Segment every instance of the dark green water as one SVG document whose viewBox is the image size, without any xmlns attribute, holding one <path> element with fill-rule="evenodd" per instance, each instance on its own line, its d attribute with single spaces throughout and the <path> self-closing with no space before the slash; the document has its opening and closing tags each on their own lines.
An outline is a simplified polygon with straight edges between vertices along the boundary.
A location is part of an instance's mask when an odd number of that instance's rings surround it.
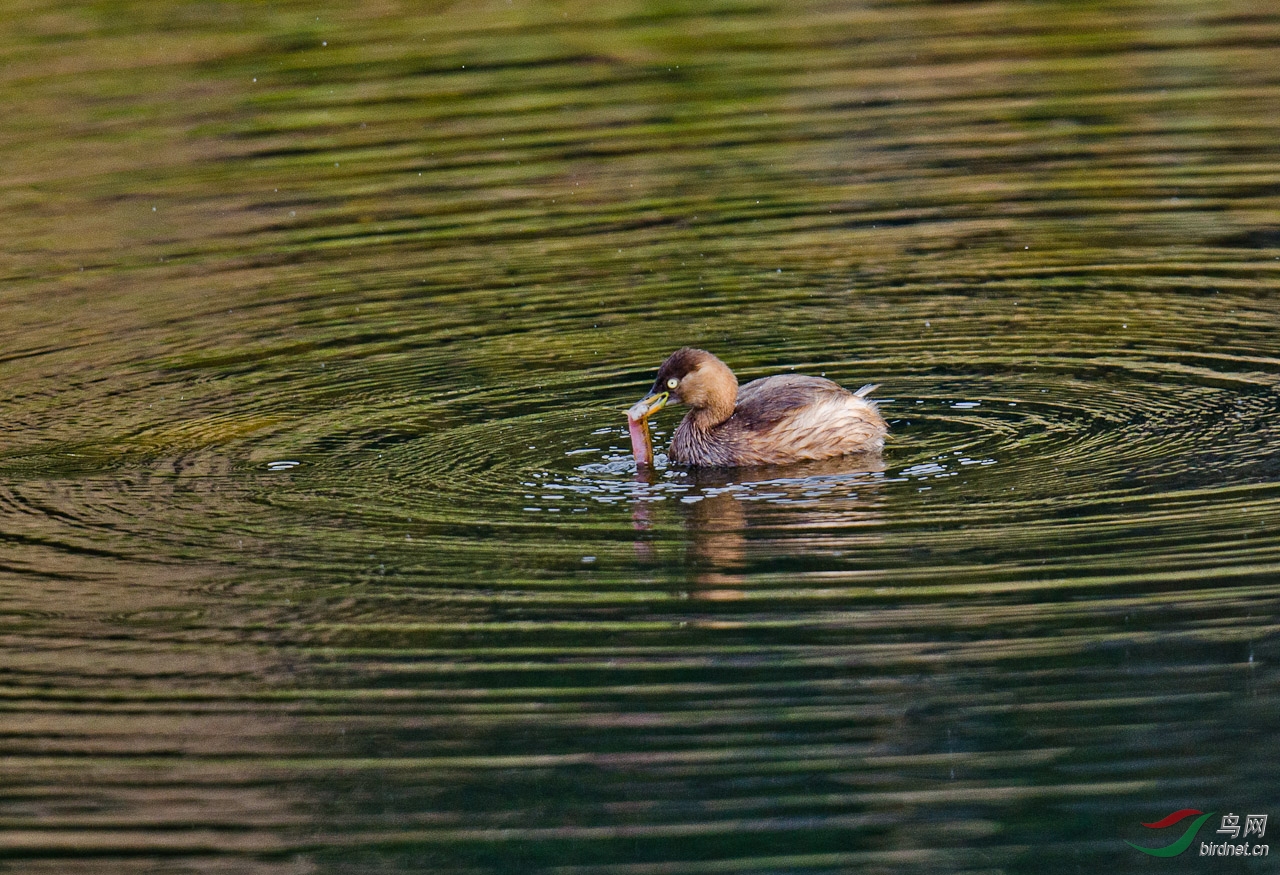
<svg viewBox="0 0 1280 875">
<path fill-rule="evenodd" d="M 1215 812 L 1199 837 L 1214 841 L 1222 812 L 1280 814 L 1280 460 L 1280 12 L 1269 2 L 450 4 L 34 3 L 9 9 L 0 37 L 5 240 L 0 272 L 0 869 L 41 873 L 675 872 L 1272 872 L 1274 862 L 1146 857 L 1124 843 L 1164 846 L 1183 828 L 1142 828 L 1182 807 Z M 855 386 L 874 381 L 893 432 L 882 465 L 839 464 L 709 477 L 666 466 L 637 480 L 622 419 L 666 354 L 684 343 L 711 348 L 747 378 L 794 368 Z"/>
</svg>

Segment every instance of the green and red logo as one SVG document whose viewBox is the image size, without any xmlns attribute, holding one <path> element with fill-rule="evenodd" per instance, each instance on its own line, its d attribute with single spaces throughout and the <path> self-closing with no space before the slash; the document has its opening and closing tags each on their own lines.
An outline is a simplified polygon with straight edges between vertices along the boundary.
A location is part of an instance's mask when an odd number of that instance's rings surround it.
<svg viewBox="0 0 1280 875">
<path fill-rule="evenodd" d="M 1159 857 L 1172 857 L 1182 853 L 1188 849 L 1194 840 L 1199 829 L 1212 816 L 1214 812 L 1205 813 L 1195 809 L 1181 809 L 1155 822 L 1141 824 L 1146 828 L 1154 830 L 1162 830 L 1180 823 L 1191 817 L 1196 817 L 1176 840 L 1162 847 L 1146 847 L 1125 841 L 1132 847 L 1148 855 Z"/>
</svg>

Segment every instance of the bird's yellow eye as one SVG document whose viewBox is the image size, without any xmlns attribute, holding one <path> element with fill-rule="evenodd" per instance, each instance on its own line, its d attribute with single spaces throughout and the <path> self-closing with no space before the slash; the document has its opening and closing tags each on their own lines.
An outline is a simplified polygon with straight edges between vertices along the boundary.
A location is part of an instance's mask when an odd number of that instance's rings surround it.
<svg viewBox="0 0 1280 875">
<path fill-rule="evenodd" d="M 679 383 L 678 379 L 673 377 L 674 378 L 669 378 L 666 384 L 669 389 L 675 389 Z"/>
</svg>

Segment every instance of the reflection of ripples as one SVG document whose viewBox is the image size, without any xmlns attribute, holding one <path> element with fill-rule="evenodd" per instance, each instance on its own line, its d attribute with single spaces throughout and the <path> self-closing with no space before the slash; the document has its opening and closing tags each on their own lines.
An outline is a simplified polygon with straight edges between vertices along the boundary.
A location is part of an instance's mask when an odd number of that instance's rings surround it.
<svg viewBox="0 0 1280 875">
<path fill-rule="evenodd" d="M 1003 345 L 993 350 L 985 326 L 1015 309 L 1009 296 L 992 295 L 955 314 L 931 300 L 862 307 L 858 313 L 872 338 L 827 354 L 803 310 L 818 296 L 826 308 L 849 307 L 846 293 L 809 290 L 780 318 L 798 333 L 795 342 L 773 348 L 770 332 L 748 322 L 739 329 L 743 344 L 723 351 L 747 378 L 790 367 L 852 384 L 875 379 L 892 428 L 882 471 L 738 471 L 716 486 L 660 459 L 656 479 L 636 480 L 622 412 L 642 392 L 662 353 L 628 351 L 618 362 L 509 359 L 504 323 L 477 323 L 467 349 L 435 345 L 450 332 L 424 321 L 407 328 L 399 299 L 366 302 L 357 322 L 334 324 L 335 339 L 281 371 L 279 354 L 266 348 L 246 367 L 171 389 L 164 384 L 113 387 L 114 403 L 140 409 L 170 395 L 163 420 L 121 424 L 94 444 L 63 442 L 52 452 L 17 446 L 3 457 L 12 476 L 39 478 L 20 490 L 46 521 L 59 520 L 63 537 L 79 549 L 111 540 L 108 531 L 129 532 L 137 553 L 202 557 L 217 564 L 247 543 L 288 565 L 326 564 L 337 573 L 369 566 L 364 542 L 398 540 L 396 564 L 419 563 L 406 545 L 492 562 L 501 545 L 559 554 L 596 527 L 625 523 L 636 504 L 653 505 L 656 529 L 690 518 L 686 506 L 730 488 L 741 501 L 844 514 L 840 504 L 875 501 L 879 524 L 901 533 L 943 522 L 971 533 L 971 544 L 997 545 L 1016 519 L 1009 546 L 1063 536 L 1063 518 L 1097 521 L 1072 535 L 1072 544 L 1105 535 L 1131 498 L 1162 502 L 1171 540 L 1134 541 L 1116 561 L 1141 566 L 1145 556 L 1176 551 L 1197 514 L 1215 518 L 1272 500 L 1247 488 L 1273 478 L 1280 362 L 1259 353 L 1261 335 L 1238 332 L 1229 351 L 1191 349 L 1198 337 L 1184 325 L 1122 346 L 1109 332 L 1111 309 L 1140 310 L 1133 292 L 1102 294 L 1088 305 L 1046 293 L 1035 308 L 1023 303 Z M 547 326 L 539 310 L 517 324 L 535 348 L 564 323 L 564 310 Z M 198 373 L 227 367 L 225 355 L 198 352 L 170 366 Z M 660 452 L 676 419 L 666 413 L 657 426 Z M 937 546 L 960 547 L 960 534 L 933 534 Z M 171 511 L 159 517 L 147 511 L 161 494 Z M 601 556 L 604 548 L 586 545 L 575 552 Z M 757 510 L 743 525 L 759 525 L 764 517 Z M 815 518 L 798 514 L 796 529 Z"/>
<path fill-rule="evenodd" d="M 998 488 L 1016 488 L 1019 500 L 1086 503 L 1135 489 L 1135 485 L 1248 478 L 1271 463 L 1269 442 L 1276 429 L 1275 399 L 1266 375 L 1200 371 L 1198 382 L 1181 370 L 1142 359 L 1127 368 L 1116 362 L 1089 380 L 1077 374 L 1059 380 L 1052 371 L 1071 369 L 1070 361 L 1037 369 L 1033 375 L 966 377 L 951 398 L 936 393 L 946 384 L 908 375 L 893 380 L 894 396 L 883 403 L 894 429 L 886 455 L 885 483 L 938 484 L 961 478 L 969 492 L 990 497 Z M 331 485 L 348 477 L 387 480 L 373 503 L 390 502 L 423 512 L 423 498 L 429 496 L 435 509 L 452 518 L 511 515 L 533 511 L 583 513 L 594 505 L 682 498 L 695 486 L 682 470 L 658 458 L 660 478 L 650 483 L 636 482 L 619 409 L 631 395 L 617 392 L 615 377 L 595 386 L 589 377 L 578 383 L 538 384 L 538 397 L 566 397 L 550 406 L 530 411 L 520 387 L 472 395 L 455 403 L 460 413 L 416 414 L 423 432 L 375 442 L 326 434 L 310 454 Z M 834 492 L 839 482 L 792 471 L 798 482 L 784 495 Z"/>
<path fill-rule="evenodd" d="M 1222 503 L 1240 494 L 1227 488 L 1254 481 L 1275 465 L 1269 448 L 1278 429 L 1269 362 L 1255 360 L 1246 374 L 1162 365 L 1159 360 L 1114 361 L 1085 375 L 1075 360 L 1036 354 L 1037 368 L 1026 373 L 965 374 L 954 381 L 904 374 L 884 378 L 884 409 L 893 427 L 882 471 L 824 472 L 809 470 L 730 473 L 726 484 L 711 486 L 660 456 L 656 479 L 637 481 L 620 412 L 646 375 L 560 374 L 529 385 L 411 393 L 403 388 L 422 379 L 403 375 L 390 380 L 386 397 L 362 379 L 353 394 L 367 401 L 341 407 L 341 415 L 321 409 L 320 399 L 341 389 L 329 380 L 294 386 L 303 409 L 315 393 L 317 413 L 244 436 L 233 428 L 148 430 L 105 457 L 125 473 L 109 500 L 95 507 L 85 495 L 60 500 L 69 524 L 92 530 L 113 519 L 142 534 L 136 519 L 158 526 L 131 503 L 130 494 L 144 500 L 160 481 L 129 458 L 138 444 L 194 491 L 175 488 L 172 500 L 190 505 L 190 516 L 172 515 L 171 544 L 214 543 L 254 536 L 262 518 L 207 512 L 203 487 L 284 512 L 342 520 L 336 543 L 353 542 L 364 528 L 396 520 L 411 526 L 490 525 L 542 515 L 552 527 L 541 534 L 556 539 L 554 518 L 611 519 L 609 507 L 625 509 L 636 503 L 687 504 L 721 489 L 736 490 L 740 499 L 810 507 L 860 497 L 872 483 L 881 502 L 900 490 L 938 492 L 969 504 L 968 527 L 994 525 L 1016 506 L 1024 527 L 1038 520 L 1049 526 L 1069 507 L 1078 515 L 1134 494 L 1222 485 Z M 165 454 L 222 433 L 227 461 L 193 450 L 169 463 Z M 937 512 L 933 504 L 913 509 L 899 502 L 899 525 Z M 50 468 L 37 457 L 10 459 L 11 470 Z M 298 531 L 295 549 L 305 556 L 309 535 Z M 270 420 L 269 414 L 240 411 L 241 420 Z M 658 445 L 663 447 L 674 419 L 660 427 Z M 247 454 L 260 475 L 232 459 Z M 903 366 L 881 363 L 875 374 Z"/>
</svg>

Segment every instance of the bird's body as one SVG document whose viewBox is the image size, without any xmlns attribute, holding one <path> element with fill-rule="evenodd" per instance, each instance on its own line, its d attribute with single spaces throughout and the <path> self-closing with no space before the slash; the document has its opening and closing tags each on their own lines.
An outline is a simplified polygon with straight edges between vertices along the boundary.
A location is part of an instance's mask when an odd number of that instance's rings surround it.
<svg viewBox="0 0 1280 875">
<path fill-rule="evenodd" d="M 774 465 L 831 458 L 852 453 L 877 453 L 883 448 L 887 427 L 874 402 L 866 398 L 874 385 L 852 392 L 827 379 L 791 374 L 761 378 L 739 387 L 731 370 L 715 356 L 703 350 L 684 348 L 671 355 L 660 369 L 648 399 L 637 404 L 646 418 L 670 401 L 689 405 L 690 409 L 675 431 L 669 453 L 671 460 L 681 464 L 715 466 Z"/>
<path fill-rule="evenodd" d="M 731 417 L 717 424 L 703 428 L 692 410 L 676 428 L 669 454 L 672 460 L 686 464 L 729 466 L 781 464 L 797 461 L 824 459 L 856 452 L 879 451 L 883 446 L 886 427 L 873 403 L 831 381 L 821 378 L 798 375 L 780 375 L 758 379 L 740 387 Z"/>
</svg>

